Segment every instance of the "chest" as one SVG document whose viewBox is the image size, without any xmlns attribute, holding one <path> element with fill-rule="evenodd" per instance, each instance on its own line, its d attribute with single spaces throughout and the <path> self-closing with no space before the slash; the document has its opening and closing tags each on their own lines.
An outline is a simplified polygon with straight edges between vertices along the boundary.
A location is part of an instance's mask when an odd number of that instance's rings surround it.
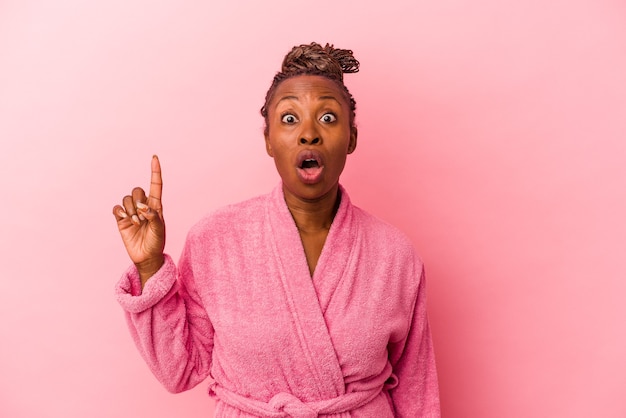
<svg viewBox="0 0 626 418">
<path fill-rule="evenodd" d="M 273 376 L 272 370 L 294 373 L 299 370 L 308 370 L 307 362 L 326 362 L 328 352 L 332 353 L 332 368 L 339 366 L 346 381 L 362 379 L 381 370 L 388 359 L 387 346 L 396 336 L 404 333 L 408 324 L 406 314 L 401 308 L 404 295 L 392 292 L 383 284 L 388 278 L 375 271 L 368 275 L 349 270 L 330 289 L 324 281 L 325 277 L 318 277 L 318 289 L 310 277 L 300 286 L 288 277 L 281 277 L 281 272 L 275 261 L 267 261 L 266 265 L 248 269 L 246 275 L 222 277 L 213 282 L 220 290 L 207 295 L 204 302 L 215 331 L 214 359 L 226 368 L 230 358 L 245 359 L 247 363 L 238 366 L 238 371 L 251 373 L 255 370 L 245 370 L 248 364 L 253 365 L 257 371 L 260 363 Z"/>
<path fill-rule="evenodd" d="M 310 275 L 313 276 L 315 270 L 326 240 L 328 234 L 328 230 L 312 233 L 304 232 L 300 232 L 300 237 L 309 270 Z"/>
</svg>

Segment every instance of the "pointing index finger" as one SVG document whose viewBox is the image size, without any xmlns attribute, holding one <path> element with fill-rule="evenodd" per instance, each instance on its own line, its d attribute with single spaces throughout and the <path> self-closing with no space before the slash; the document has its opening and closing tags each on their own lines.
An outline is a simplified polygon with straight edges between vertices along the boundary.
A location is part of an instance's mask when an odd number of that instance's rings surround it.
<svg viewBox="0 0 626 418">
<path fill-rule="evenodd" d="M 154 155 L 151 162 L 151 180 L 149 192 L 148 202 L 149 206 L 153 208 L 159 212 L 162 208 L 161 202 L 162 192 L 162 188 L 163 184 L 160 163 L 158 157 Z"/>
</svg>

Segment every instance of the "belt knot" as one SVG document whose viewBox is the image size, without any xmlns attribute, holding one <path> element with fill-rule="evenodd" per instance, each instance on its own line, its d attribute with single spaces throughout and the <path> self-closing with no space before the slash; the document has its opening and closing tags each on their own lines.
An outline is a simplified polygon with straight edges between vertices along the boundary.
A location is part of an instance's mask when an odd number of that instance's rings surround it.
<svg viewBox="0 0 626 418">
<path fill-rule="evenodd" d="M 288 393 L 282 392 L 272 397 L 268 403 L 268 404 L 274 411 L 281 412 L 283 411 L 292 417 L 301 418 L 318 418 L 318 411 L 317 411 L 296 397 Z"/>
</svg>

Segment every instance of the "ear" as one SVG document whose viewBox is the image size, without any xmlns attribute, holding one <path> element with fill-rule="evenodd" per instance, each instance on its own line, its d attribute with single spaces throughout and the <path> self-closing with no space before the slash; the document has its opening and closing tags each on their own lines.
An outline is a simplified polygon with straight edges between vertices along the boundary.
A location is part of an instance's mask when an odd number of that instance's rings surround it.
<svg viewBox="0 0 626 418">
<path fill-rule="evenodd" d="M 267 133 L 264 135 L 265 139 L 266 151 L 269 156 L 273 158 L 274 157 L 273 152 L 273 150 L 270 143 L 268 133 Z"/>
<path fill-rule="evenodd" d="M 358 132 L 357 128 L 354 125 L 351 129 L 350 137 L 350 141 L 348 147 L 348 154 L 349 154 L 353 153 L 356 148 L 357 144 L 357 140 Z"/>
</svg>

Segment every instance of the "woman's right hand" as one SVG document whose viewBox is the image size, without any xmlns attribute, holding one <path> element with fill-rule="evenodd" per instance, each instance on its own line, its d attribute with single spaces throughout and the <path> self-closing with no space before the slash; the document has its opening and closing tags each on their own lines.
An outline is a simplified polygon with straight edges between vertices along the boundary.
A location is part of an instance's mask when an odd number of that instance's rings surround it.
<svg viewBox="0 0 626 418">
<path fill-rule="evenodd" d="M 143 189 L 139 187 L 134 188 L 131 194 L 124 197 L 121 205 L 114 206 L 113 211 L 122 240 L 131 259 L 136 266 L 140 275 L 142 287 L 149 278 L 160 269 L 164 262 L 165 228 L 161 199 L 162 195 L 162 179 L 160 163 L 156 155 L 152 157 L 151 168 L 151 180 L 149 192 L 147 198 Z"/>
</svg>

